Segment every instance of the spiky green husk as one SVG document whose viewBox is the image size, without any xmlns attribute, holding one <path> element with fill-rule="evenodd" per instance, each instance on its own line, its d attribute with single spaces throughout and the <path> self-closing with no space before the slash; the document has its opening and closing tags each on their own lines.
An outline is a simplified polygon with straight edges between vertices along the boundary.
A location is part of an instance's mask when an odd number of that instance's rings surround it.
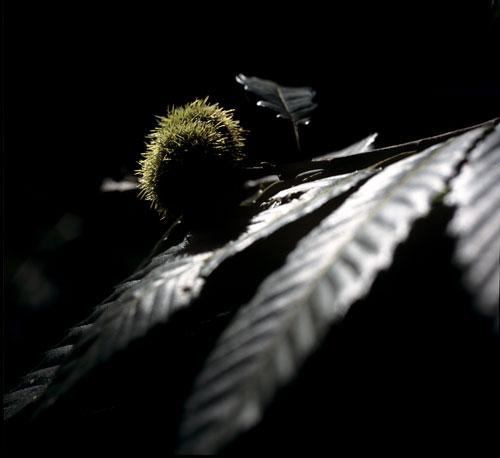
<svg viewBox="0 0 500 458">
<path fill-rule="evenodd" d="M 158 125 L 148 136 L 147 149 L 139 163 L 141 168 L 137 171 L 141 197 L 151 202 L 152 206 L 164 217 L 168 209 L 182 206 L 184 192 L 192 193 L 193 187 L 206 186 L 206 175 L 221 170 L 230 170 L 240 164 L 244 157 L 242 150 L 244 130 L 240 127 L 239 122 L 233 119 L 233 110 L 224 110 L 216 104 L 209 104 L 207 99 L 197 100 L 182 107 L 170 109 L 166 117 L 158 117 Z"/>
</svg>

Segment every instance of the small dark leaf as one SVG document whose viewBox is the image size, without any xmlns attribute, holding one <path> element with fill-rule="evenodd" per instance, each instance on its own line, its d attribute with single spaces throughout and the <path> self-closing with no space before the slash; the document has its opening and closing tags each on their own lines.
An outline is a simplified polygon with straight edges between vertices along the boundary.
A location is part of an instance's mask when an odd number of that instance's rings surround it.
<svg viewBox="0 0 500 458">
<path fill-rule="evenodd" d="M 277 116 L 291 121 L 293 125 L 297 145 L 300 151 L 299 126 L 308 124 L 312 113 L 317 106 L 313 99 L 316 93 L 311 87 L 288 87 L 282 86 L 270 80 L 267 80 L 256 77 L 248 77 L 240 73 L 235 79 L 248 91 L 259 97 L 258 106 L 266 107 L 276 112 Z"/>
</svg>

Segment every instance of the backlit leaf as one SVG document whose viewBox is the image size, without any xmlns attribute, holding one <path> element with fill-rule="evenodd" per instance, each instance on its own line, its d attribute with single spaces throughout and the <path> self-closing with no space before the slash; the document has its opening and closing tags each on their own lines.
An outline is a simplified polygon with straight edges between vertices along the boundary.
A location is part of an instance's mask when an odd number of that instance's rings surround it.
<svg viewBox="0 0 500 458">
<path fill-rule="evenodd" d="M 310 87 L 288 87 L 282 86 L 273 81 L 254 77 L 250 77 L 240 74 L 235 78 L 239 83 L 243 85 L 245 89 L 259 97 L 257 105 L 268 108 L 276 112 L 277 116 L 291 121 L 293 125 L 297 145 L 300 150 L 299 131 L 299 126 L 309 124 L 311 115 L 317 106 L 313 101 L 316 92 Z"/>
</svg>

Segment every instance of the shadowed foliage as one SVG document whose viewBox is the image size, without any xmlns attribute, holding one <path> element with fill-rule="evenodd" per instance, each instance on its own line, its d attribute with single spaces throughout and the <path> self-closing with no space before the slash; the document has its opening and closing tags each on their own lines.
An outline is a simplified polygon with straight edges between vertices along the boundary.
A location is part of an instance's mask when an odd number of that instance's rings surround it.
<svg viewBox="0 0 500 458">
<path fill-rule="evenodd" d="M 182 168 L 182 177 L 196 180 L 196 187 L 180 188 L 175 211 L 184 214 L 172 225 L 134 274 L 116 286 L 111 295 L 85 320 L 69 330 L 64 340 L 46 353 L 44 360 L 4 397 L 4 413 L 11 451 L 67 453 L 69 445 L 85 451 L 149 453 L 159 448 L 166 453 L 283 452 L 321 450 L 332 439 L 347 446 L 358 435 L 383 442 L 387 430 L 397 431 L 402 441 L 417 437 L 418 420 L 425 408 L 434 408 L 441 420 L 429 418 L 424 443 L 436 438 L 440 421 L 474 436 L 485 424 L 471 424 L 470 415 L 483 418 L 490 412 L 498 344 L 499 221 L 495 211 L 499 201 L 500 128 L 496 119 L 477 126 L 392 147 L 374 149 L 375 133 L 344 149 L 293 163 L 262 164 L 215 172 L 212 167 Z M 262 104 L 292 122 L 298 146 L 298 126 L 308 122 L 315 107 L 312 89 L 283 87 L 271 81 L 240 75 L 238 80 L 263 100 Z M 213 199 L 205 198 L 195 218 L 191 204 L 198 194 L 212 195 L 214 186 L 219 194 L 230 193 L 222 210 Z M 238 129 L 228 150 L 239 157 L 241 138 Z M 446 388 L 452 383 L 464 412 L 459 412 Z M 209 128 L 212 138 L 223 122 L 219 119 Z M 155 138 L 168 126 L 164 118 Z M 160 203 L 156 208 L 164 213 L 169 203 Z M 380 421 L 384 408 L 393 415 Z M 197 154 L 205 147 L 196 141 Z M 228 128 L 239 129 L 232 119 Z"/>
</svg>

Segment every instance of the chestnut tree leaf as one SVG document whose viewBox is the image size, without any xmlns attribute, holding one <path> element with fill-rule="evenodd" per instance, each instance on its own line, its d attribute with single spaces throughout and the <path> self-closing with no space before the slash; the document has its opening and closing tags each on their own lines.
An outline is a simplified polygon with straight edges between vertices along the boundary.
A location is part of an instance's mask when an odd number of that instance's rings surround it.
<svg viewBox="0 0 500 458">
<path fill-rule="evenodd" d="M 449 233 L 457 237 L 455 261 L 464 271 L 463 276 L 464 285 L 471 291 L 478 312 L 492 320 L 494 332 L 498 335 L 499 317 L 500 253 L 500 125 L 497 125 L 494 131 L 472 151 L 462 171 L 451 183 L 451 190 L 445 202 L 458 208 L 449 226 Z"/>
<path fill-rule="evenodd" d="M 35 371 L 27 375 L 15 389 L 7 395 L 4 404 L 6 418 L 13 416 L 26 406 L 40 398 L 39 412 L 51 406 L 74 386 L 80 380 L 117 353 L 124 350 L 134 341 L 143 337 L 158 324 L 166 323 L 173 314 L 190 306 L 200 295 L 207 279 L 227 259 L 249 248 L 258 241 L 270 236 L 283 227 L 305 217 L 338 196 L 347 193 L 381 169 L 377 166 L 371 166 L 363 170 L 325 177 L 308 183 L 288 184 L 286 188 L 274 195 L 270 195 L 239 236 L 219 247 L 220 241 L 205 246 L 201 249 L 196 247 L 196 235 L 188 234 L 182 242 L 153 256 L 147 265 L 115 288 L 114 292 L 109 298 L 99 305 L 89 319 L 73 328 L 70 333 L 73 337 L 69 346 L 67 339 L 58 346 L 48 352 L 48 356 Z M 361 148 L 363 144 L 357 143 L 351 149 Z M 50 369 L 50 377 L 46 376 Z"/>
<path fill-rule="evenodd" d="M 309 124 L 312 112 L 316 109 L 317 105 L 313 100 L 316 93 L 314 89 L 310 87 L 290 87 L 282 86 L 273 81 L 254 77 L 250 77 L 240 74 L 235 78 L 247 91 L 252 93 L 259 98 L 257 105 L 268 108 L 276 112 L 277 116 L 291 121 L 293 126 L 296 140 L 298 148 L 300 149 L 299 132 L 299 126 Z"/>
<path fill-rule="evenodd" d="M 196 380 L 192 393 L 186 403 L 180 430 L 177 452 L 185 454 L 209 454 L 219 452 L 239 434 L 251 428 L 261 420 L 264 410 L 280 387 L 294 378 L 302 364 L 317 346 L 332 324 L 341 320 L 354 302 L 368 292 L 378 272 L 390 265 L 396 246 L 406 238 L 414 221 L 428 213 L 434 199 L 442 193 L 473 145 L 485 133 L 485 128 L 478 128 L 446 142 L 435 145 L 387 166 L 348 197 L 342 205 L 323 220 L 316 228 L 303 238 L 289 255 L 284 265 L 269 276 L 260 286 L 251 301 L 241 308 L 219 338 Z"/>
</svg>

